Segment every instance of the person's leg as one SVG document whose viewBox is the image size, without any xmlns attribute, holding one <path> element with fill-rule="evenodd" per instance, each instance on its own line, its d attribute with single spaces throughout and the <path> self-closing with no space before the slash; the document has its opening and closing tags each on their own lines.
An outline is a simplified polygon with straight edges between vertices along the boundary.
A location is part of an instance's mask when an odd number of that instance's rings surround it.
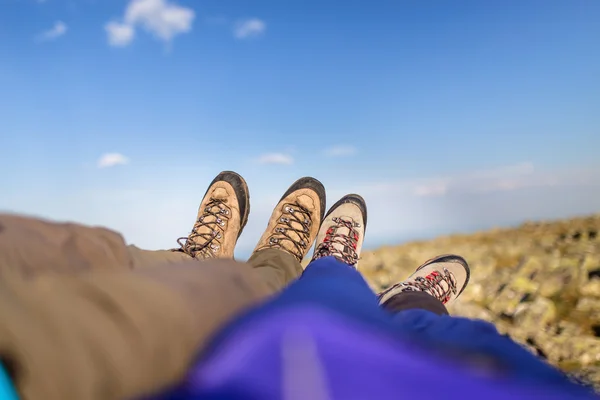
<svg viewBox="0 0 600 400">
<path fill-rule="evenodd" d="M 381 305 L 381 307 L 392 314 L 396 314 L 404 311 L 417 309 L 429 311 L 437 315 L 449 315 L 447 308 L 445 307 L 443 303 L 434 297 L 424 292 L 410 291 L 402 292 L 390 298 L 386 303 Z"/>
<path fill-rule="evenodd" d="M 468 264 L 462 257 L 454 255 L 443 255 L 430 259 L 423 264 L 406 280 L 398 283 L 379 294 L 381 307 L 393 314 L 397 314 L 403 311 L 414 309 L 426 310 L 438 315 L 449 315 L 445 305 L 457 299 L 467 286 L 470 275 L 470 270 Z"/>
<path fill-rule="evenodd" d="M 240 316 L 226 326 L 212 343 L 211 348 L 218 348 L 219 343 L 231 333 L 260 316 L 281 308 L 309 305 L 325 308 L 350 318 L 359 319 L 387 329 L 392 328 L 391 316 L 379 307 L 377 295 L 373 292 L 357 269 L 357 265 L 363 241 L 366 222 L 366 207 L 363 199 L 356 195 L 348 195 L 334 205 L 328 212 L 317 235 L 314 254 L 312 260 L 299 279 L 292 283 L 277 296 Z"/>
<path fill-rule="evenodd" d="M 442 356 L 450 358 L 463 365 L 469 366 L 478 372 L 500 377 L 509 375 L 546 384 L 565 384 L 565 377 L 561 372 L 542 361 L 505 335 L 500 335 L 493 324 L 483 321 L 449 316 L 445 305 L 457 299 L 468 284 L 470 274 L 467 262 L 461 257 L 453 255 L 442 255 L 429 260 L 422 265 L 406 280 L 395 285 L 378 295 L 381 308 L 391 315 L 396 331 L 402 333 L 405 338 Z"/>
<path fill-rule="evenodd" d="M 281 296 L 273 302 L 277 306 L 294 303 L 314 304 L 345 313 L 350 313 L 369 318 L 373 313 L 379 314 L 377 297 L 357 269 L 359 257 L 362 248 L 367 218 L 366 204 L 361 196 L 348 194 L 331 207 L 324 219 L 316 239 L 314 254 L 311 262 L 307 267 L 300 279 L 283 292 Z"/>
<path fill-rule="evenodd" d="M 301 262 L 306 255 L 318 232 L 325 211 L 326 197 L 324 187 L 317 179 L 306 177 L 298 180 L 286 191 L 274 209 L 267 226 L 248 262 L 260 275 L 269 288 L 274 292 L 279 292 L 302 274 Z"/>
<path fill-rule="evenodd" d="M 133 261 L 128 252 L 122 236 L 118 233 L 105 228 L 85 226 L 71 223 L 56 223 L 35 218 L 6 214 L 0 214 L 0 282 L 18 277 L 22 279 L 32 279 L 45 274 L 59 275 L 87 272 L 93 270 L 128 270 L 133 268 Z"/>
<path fill-rule="evenodd" d="M 23 398 L 118 400 L 131 397 L 172 384 L 183 375 L 195 355 L 224 322 L 261 301 L 271 293 L 257 273 L 246 264 L 223 260 L 206 260 L 200 264 L 194 260 L 168 266 L 144 267 L 134 264 L 122 236 L 110 230 L 71 224 L 60 224 L 11 215 L 0 215 L 0 360 L 8 370 Z"/>
</svg>

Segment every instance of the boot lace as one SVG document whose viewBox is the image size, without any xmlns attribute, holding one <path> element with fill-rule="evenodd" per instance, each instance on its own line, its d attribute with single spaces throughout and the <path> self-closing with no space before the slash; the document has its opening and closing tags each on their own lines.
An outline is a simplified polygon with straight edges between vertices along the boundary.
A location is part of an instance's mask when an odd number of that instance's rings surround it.
<svg viewBox="0 0 600 400">
<path fill-rule="evenodd" d="M 333 256 L 339 260 L 349 265 L 357 265 L 359 257 L 356 251 L 360 236 L 358 232 L 355 228 L 359 228 L 360 224 L 350 219 L 346 219 L 335 216 L 332 220 L 335 224 L 329 227 L 322 242 L 318 244 L 312 259 L 313 261 L 322 257 Z M 348 233 L 342 233 L 338 231 L 343 228 L 347 228 Z"/>
<path fill-rule="evenodd" d="M 177 243 L 180 245 L 180 249 L 174 249 L 174 251 L 181 251 L 189 255 L 194 258 L 208 258 L 215 257 L 221 246 L 220 241 L 223 237 L 225 228 L 231 216 L 231 209 L 225 204 L 228 200 L 224 199 L 210 198 L 202 213 L 198 218 L 189 236 L 177 239 Z"/>
<path fill-rule="evenodd" d="M 287 203 L 283 205 L 283 213 L 269 238 L 267 244 L 262 248 L 280 248 L 291 253 L 300 261 L 303 259 L 310 244 L 310 234 L 312 223 L 312 217 L 310 211 L 299 203 Z M 286 246 L 289 242 L 292 246 Z"/>
<path fill-rule="evenodd" d="M 382 296 L 392 290 L 399 289 L 398 293 L 409 291 L 423 291 L 430 294 L 445 304 L 450 300 L 452 295 L 457 293 L 457 281 L 454 275 L 448 269 L 444 268 L 443 272 L 435 271 L 424 277 L 420 276 L 415 278 L 414 281 L 405 281 L 393 286 L 382 294 Z M 446 287 L 442 286 L 442 282 L 446 283 Z"/>
</svg>

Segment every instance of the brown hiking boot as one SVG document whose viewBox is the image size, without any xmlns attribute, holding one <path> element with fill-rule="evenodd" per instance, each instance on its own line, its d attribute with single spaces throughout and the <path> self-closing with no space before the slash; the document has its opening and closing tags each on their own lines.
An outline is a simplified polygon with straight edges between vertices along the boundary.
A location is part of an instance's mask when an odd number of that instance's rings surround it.
<svg viewBox="0 0 600 400">
<path fill-rule="evenodd" d="M 274 248 L 283 250 L 293 255 L 299 262 L 303 260 L 316 237 L 325 208 L 326 200 L 325 190 L 321 182 L 311 177 L 305 177 L 296 181 L 284 194 L 272 213 L 266 230 L 260 239 L 253 253 L 261 250 Z"/>
<path fill-rule="evenodd" d="M 181 248 L 172 251 L 181 251 L 196 259 L 216 258 L 233 258 L 235 245 L 247 222 L 250 207 L 248 187 L 244 179 L 235 172 L 223 171 L 210 184 L 200 205 L 196 222 L 189 236 L 177 239 Z"/>
<path fill-rule="evenodd" d="M 388 301 L 394 296 L 400 293 L 408 291 L 420 291 L 428 293 L 446 305 L 457 299 L 467 286 L 470 276 L 470 270 L 466 260 L 459 256 L 455 255 L 441 255 L 427 261 L 422 265 L 406 280 L 391 287 L 379 294 L 379 302 L 381 306 Z"/>
<path fill-rule="evenodd" d="M 312 261 L 323 257 L 332 256 L 336 258 L 340 261 L 356 268 L 359 258 L 363 243 L 367 220 L 367 211 L 366 204 L 363 198 L 356 194 L 350 194 L 345 196 L 332 206 L 325 217 L 317 236 L 315 249 Z"/>
</svg>

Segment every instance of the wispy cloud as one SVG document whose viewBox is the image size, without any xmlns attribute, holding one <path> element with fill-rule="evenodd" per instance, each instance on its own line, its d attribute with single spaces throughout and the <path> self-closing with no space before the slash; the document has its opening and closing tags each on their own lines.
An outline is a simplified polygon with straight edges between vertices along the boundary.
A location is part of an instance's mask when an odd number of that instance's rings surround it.
<svg viewBox="0 0 600 400">
<path fill-rule="evenodd" d="M 355 155 L 357 153 L 357 149 L 353 146 L 345 145 L 341 145 L 337 146 L 334 146 L 329 148 L 324 151 L 324 154 L 329 157 L 343 157 Z"/>
<path fill-rule="evenodd" d="M 150 33 L 159 40 L 169 44 L 176 36 L 191 31 L 193 23 L 195 19 L 195 13 L 193 9 L 181 6 L 166 0 L 131 0 L 127 6 L 125 11 L 124 16 L 121 20 L 114 20 L 107 23 L 104 28 L 108 36 L 108 41 L 111 46 L 123 47 L 129 45 L 135 37 L 135 32 L 138 27 L 143 29 Z"/>
<path fill-rule="evenodd" d="M 61 21 L 56 21 L 52 28 L 39 34 L 36 38 L 37 41 L 42 42 L 55 40 L 62 36 L 66 34 L 68 29 L 67 25 Z"/>
<path fill-rule="evenodd" d="M 259 36 L 263 34 L 266 30 L 266 23 L 260 19 L 254 18 L 243 20 L 237 22 L 234 27 L 233 32 L 234 36 L 239 39 L 245 39 Z"/>
<path fill-rule="evenodd" d="M 98 168 L 106 168 L 113 167 L 119 165 L 123 165 L 128 164 L 130 160 L 122 154 L 118 153 L 107 153 L 102 155 L 99 159 L 97 164 Z"/>
<path fill-rule="evenodd" d="M 108 41 L 111 46 L 118 47 L 123 47 L 129 45 L 132 41 L 135 35 L 135 29 L 130 25 L 113 21 L 106 24 L 105 27 L 108 37 Z"/>
<path fill-rule="evenodd" d="M 294 160 L 292 156 L 286 154 L 280 153 L 270 153 L 260 156 L 256 161 L 261 164 L 270 164 L 289 165 L 293 164 Z"/>
</svg>

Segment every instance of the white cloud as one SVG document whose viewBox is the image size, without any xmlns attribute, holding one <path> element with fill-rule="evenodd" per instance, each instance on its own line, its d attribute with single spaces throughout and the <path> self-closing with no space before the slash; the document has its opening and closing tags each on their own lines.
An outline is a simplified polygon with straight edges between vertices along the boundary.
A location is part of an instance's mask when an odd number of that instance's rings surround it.
<svg viewBox="0 0 600 400">
<path fill-rule="evenodd" d="M 66 34 L 68 29 L 67 25 L 61 21 L 56 21 L 53 27 L 37 36 L 37 41 L 49 41 L 57 39 L 62 36 Z"/>
<path fill-rule="evenodd" d="M 242 39 L 254 37 L 262 35 L 266 30 L 266 26 L 265 22 L 257 18 L 253 18 L 240 21 L 238 21 L 234 27 L 233 32 L 234 36 L 239 39 Z"/>
<path fill-rule="evenodd" d="M 259 157 L 257 161 L 261 164 L 270 164 L 289 165 L 293 164 L 294 160 L 292 156 L 286 154 L 280 153 L 268 153 L 270 154 L 265 154 Z"/>
<path fill-rule="evenodd" d="M 129 163 L 129 159 L 122 154 L 118 153 L 106 153 L 101 156 L 97 164 L 98 168 L 106 168 L 113 167 L 119 165 L 124 165 Z"/>
<path fill-rule="evenodd" d="M 134 28 L 130 25 L 113 21 L 106 24 L 105 27 L 108 36 L 108 40 L 110 45 L 116 47 L 123 47 L 129 45 L 135 36 L 135 32 Z"/>
<path fill-rule="evenodd" d="M 327 156 L 332 157 L 342 157 L 355 155 L 357 153 L 357 149 L 355 147 L 346 145 L 342 145 L 338 146 L 334 146 L 325 150 L 324 154 Z"/>
<path fill-rule="evenodd" d="M 105 29 L 108 35 L 109 44 L 116 46 L 126 46 L 133 40 L 136 28 L 140 27 L 150 33 L 163 42 L 170 43 L 175 36 L 191 31 L 193 23 L 195 19 L 195 12 L 190 8 L 180 6 L 167 0 L 131 0 L 126 9 L 122 21 L 111 21 L 105 25 Z"/>
</svg>

